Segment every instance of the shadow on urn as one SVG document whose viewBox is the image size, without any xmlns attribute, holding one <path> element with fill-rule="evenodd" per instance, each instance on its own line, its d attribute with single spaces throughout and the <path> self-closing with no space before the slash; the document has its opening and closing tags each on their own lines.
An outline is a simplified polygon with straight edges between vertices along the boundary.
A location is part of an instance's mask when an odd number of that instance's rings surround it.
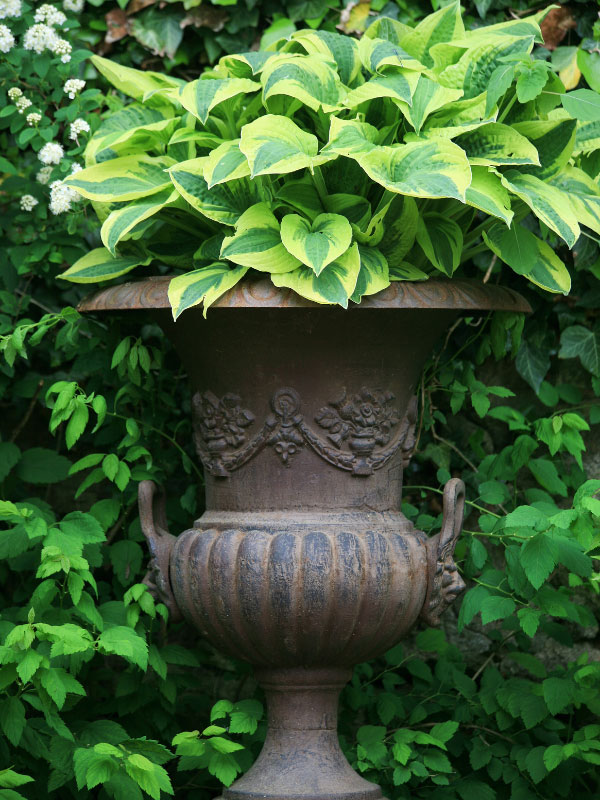
<svg viewBox="0 0 600 800">
<path fill-rule="evenodd" d="M 172 340 L 186 368 L 193 391 L 194 444 L 205 473 L 206 511 L 188 530 L 175 537 L 168 530 L 162 493 L 148 480 L 139 486 L 140 522 L 152 555 L 146 582 L 169 609 L 172 619 L 182 617 L 221 651 L 253 663 L 268 700 L 268 733 L 262 752 L 252 768 L 223 793 L 224 800 L 377 800 L 382 790 L 353 771 L 340 749 L 337 733 L 337 699 L 355 664 L 374 657 L 394 646 L 418 620 L 435 626 L 444 610 L 465 587 L 452 557 L 463 519 L 464 483 L 453 478 L 444 486 L 442 531 L 430 539 L 401 513 L 402 476 L 414 448 L 417 408 L 414 396 L 422 368 L 437 339 L 461 313 L 479 314 L 486 309 L 527 310 L 527 304 L 512 291 L 457 281 L 395 284 L 348 310 L 320 307 L 264 282 L 243 283 L 218 301 L 205 319 L 196 307 L 172 323 L 163 280 L 110 288 L 86 303 L 84 310 L 150 309 Z"/>
</svg>

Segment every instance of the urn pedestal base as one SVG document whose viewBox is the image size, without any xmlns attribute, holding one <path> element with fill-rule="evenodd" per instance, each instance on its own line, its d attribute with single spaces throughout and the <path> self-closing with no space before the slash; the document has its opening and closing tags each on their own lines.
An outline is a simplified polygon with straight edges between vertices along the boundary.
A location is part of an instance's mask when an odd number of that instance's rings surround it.
<svg viewBox="0 0 600 800">
<path fill-rule="evenodd" d="M 337 731 L 337 713 L 339 693 L 351 676 L 351 670 L 342 668 L 289 668 L 257 671 L 257 677 L 266 693 L 269 719 L 268 734 L 260 756 L 249 771 L 222 794 L 221 800 L 382 800 L 382 793 L 377 785 L 365 780 L 353 770 L 340 748 Z"/>
</svg>

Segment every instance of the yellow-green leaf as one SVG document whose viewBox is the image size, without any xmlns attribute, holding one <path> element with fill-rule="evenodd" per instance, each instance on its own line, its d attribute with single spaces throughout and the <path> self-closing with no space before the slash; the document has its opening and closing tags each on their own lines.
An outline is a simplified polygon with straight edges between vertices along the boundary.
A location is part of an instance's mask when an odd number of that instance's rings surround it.
<svg viewBox="0 0 600 800">
<path fill-rule="evenodd" d="M 416 239 L 419 245 L 432 265 L 450 278 L 460 263 L 462 253 L 463 239 L 461 228 L 457 223 L 441 214 L 435 213 L 430 213 L 419 217 L 417 226 Z"/>
<path fill-rule="evenodd" d="M 236 179 L 248 177 L 250 173 L 250 168 L 246 157 L 239 149 L 239 139 L 225 142 L 210 152 L 204 163 L 203 174 L 209 189 L 217 184 Z"/>
<path fill-rule="evenodd" d="M 221 247 L 220 258 L 229 260 L 244 266 L 271 273 L 288 272 L 297 268 L 301 262 L 288 251 L 282 243 L 279 223 L 267 203 L 260 203 L 253 206 L 241 215 L 236 224 L 235 234 L 224 239 Z"/>
<path fill-rule="evenodd" d="M 383 290 L 390 284 L 387 258 L 378 249 L 362 245 L 358 245 L 360 260 L 360 269 L 354 291 L 351 297 L 352 301 L 358 303 L 363 296 L 371 295 Z"/>
<path fill-rule="evenodd" d="M 276 274 L 272 276 L 273 283 L 277 286 L 290 288 L 302 296 L 317 303 L 339 304 L 347 309 L 349 300 L 355 290 L 360 269 L 360 257 L 356 243 L 335 261 L 330 264 L 317 276 L 311 268 L 302 266 L 295 270 L 282 274 Z"/>
<path fill-rule="evenodd" d="M 166 157 L 125 156 L 94 165 L 73 174 L 64 179 L 64 183 L 76 190 L 83 196 L 94 201 L 111 203 L 133 200 L 153 194 L 169 186 L 169 175 L 166 170 L 174 164 L 174 160 Z"/>
<path fill-rule="evenodd" d="M 317 55 L 282 54 L 269 60 L 265 65 L 261 74 L 261 80 L 263 87 L 263 96 L 265 101 L 277 95 L 284 95 L 300 102 L 317 112 L 321 107 L 324 111 L 333 111 L 343 99 L 346 92 L 336 71 L 327 60 Z"/>
<path fill-rule="evenodd" d="M 111 279 L 127 273 L 140 265 L 147 265 L 151 260 L 151 256 L 143 260 L 136 256 L 129 256 L 113 257 L 106 248 L 100 247 L 91 251 L 79 259 L 69 268 L 57 277 L 76 283 L 94 283 Z"/>
<path fill-rule="evenodd" d="M 165 190 L 154 194 L 147 198 L 142 198 L 112 211 L 103 224 L 101 230 L 101 240 L 114 257 L 117 244 L 140 223 L 154 215 L 166 206 L 177 201 L 179 195 L 170 184 Z"/>
<path fill-rule="evenodd" d="M 471 206 L 500 219 L 510 226 L 514 214 L 511 209 L 510 196 L 507 190 L 503 185 L 499 176 L 486 167 L 474 166 L 472 170 L 472 181 L 466 192 L 466 203 Z"/>
<path fill-rule="evenodd" d="M 344 253 L 350 246 L 352 239 L 352 227 L 346 218 L 338 214 L 325 213 L 316 217 L 312 223 L 297 214 L 289 214 L 283 217 L 281 224 L 281 240 L 285 248 L 302 263 L 310 267 L 318 276 L 326 266 Z"/>
<path fill-rule="evenodd" d="M 224 263 L 218 262 L 211 265 L 173 278 L 170 282 L 168 292 L 169 301 L 172 307 L 172 313 L 175 320 L 187 309 L 203 302 L 203 312 L 205 317 L 209 306 L 223 294 L 234 286 L 245 274 L 248 268 L 240 266 L 234 267 Z"/>
<path fill-rule="evenodd" d="M 204 124 L 207 120 L 211 110 L 225 101 L 240 94 L 249 94 L 257 91 L 261 88 L 259 83 L 247 79 L 239 78 L 222 79 L 208 78 L 206 79 L 199 79 L 186 84 L 180 91 L 179 99 L 184 108 L 191 113 Z"/>
<path fill-rule="evenodd" d="M 510 126 L 494 122 L 477 128 L 461 135 L 456 140 L 456 144 L 464 149 L 471 164 L 483 166 L 516 165 L 540 165 L 536 148 L 526 137 L 519 133 Z"/>
</svg>

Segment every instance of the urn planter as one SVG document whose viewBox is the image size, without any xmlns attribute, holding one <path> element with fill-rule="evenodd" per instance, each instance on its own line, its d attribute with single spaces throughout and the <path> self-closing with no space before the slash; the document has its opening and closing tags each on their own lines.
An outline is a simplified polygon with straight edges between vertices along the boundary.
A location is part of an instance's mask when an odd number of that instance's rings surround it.
<svg viewBox="0 0 600 800">
<path fill-rule="evenodd" d="M 526 301 L 511 290 L 457 281 L 396 284 L 348 309 L 316 305 L 265 280 L 243 282 L 215 303 L 204 320 L 201 310 L 193 307 L 173 323 L 167 297 L 168 278 L 159 278 L 108 288 L 83 303 L 82 311 L 149 310 L 171 338 L 187 370 L 191 385 L 195 447 L 205 472 L 206 510 L 190 529 L 174 537 L 168 530 L 161 494 L 150 481 L 139 484 L 140 518 L 152 556 L 148 582 L 175 617 L 182 616 L 224 653 L 252 662 L 267 696 L 269 725 L 265 746 L 252 768 L 222 794 L 226 800 L 377 800 L 381 789 L 354 772 L 340 750 L 337 735 L 337 699 L 355 664 L 381 654 L 399 641 L 419 618 L 432 626 L 464 586 L 452 556 L 463 518 L 464 484 L 450 479 L 444 490 L 442 530 L 429 539 L 401 513 L 402 479 L 415 443 L 416 405 L 414 397 L 421 369 L 435 342 L 459 314 L 479 315 L 488 310 L 529 311 Z"/>
</svg>

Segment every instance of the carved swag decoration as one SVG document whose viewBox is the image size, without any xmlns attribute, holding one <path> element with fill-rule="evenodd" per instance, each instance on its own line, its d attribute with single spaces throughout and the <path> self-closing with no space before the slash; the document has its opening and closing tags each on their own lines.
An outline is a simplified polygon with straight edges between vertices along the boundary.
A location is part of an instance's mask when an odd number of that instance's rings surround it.
<svg viewBox="0 0 600 800">
<path fill-rule="evenodd" d="M 391 460 L 400 448 L 403 455 L 403 466 L 407 465 L 415 445 L 416 398 L 412 397 L 405 417 L 401 419 L 394 404 L 395 396 L 390 392 L 373 391 L 364 387 L 352 397 L 345 395 L 339 400 L 330 402 L 315 415 L 315 421 L 324 433 L 316 433 L 306 422 L 300 410 L 300 397 L 294 389 L 286 387 L 275 392 L 271 400 L 272 414 L 268 415 L 260 430 L 250 438 L 247 430 L 255 421 L 254 415 L 242 406 L 240 396 L 229 393 L 220 398 L 209 391 L 195 394 L 192 400 L 196 449 L 205 467 L 214 476 L 225 477 L 246 463 L 264 447 L 272 447 L 285 466 L 290 466 L 292 458 L 305 446 L 334 466 L 360 476 L 368 476 Z"/>
</svg>

